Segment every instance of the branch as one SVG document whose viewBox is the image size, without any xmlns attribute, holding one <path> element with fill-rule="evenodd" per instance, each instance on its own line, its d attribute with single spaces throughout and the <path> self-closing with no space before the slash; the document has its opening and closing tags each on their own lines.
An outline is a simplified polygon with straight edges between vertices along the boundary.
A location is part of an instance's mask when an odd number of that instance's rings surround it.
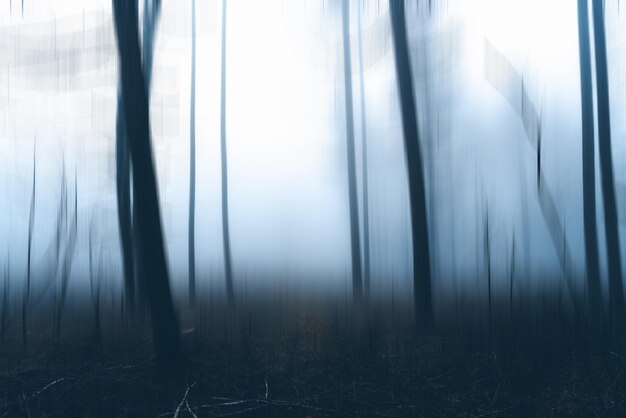
<svg viewBox="0 0 626 418">
<path fill-rule="evenodd" d="M 181 408 L 184 403 L 186 403 L 187 408 L 191 413 L 191 408 L 190 410 L 189 405 L 187 402 L 187 398 L 190 388 L 194 387 L 197 383 L 193 383 L 193 384 L 189 386 L 188 385 L 183 398 L 179 404 L 174 414 L 174 418 L 178 418 L 180 411 Z M 192 411 L 192 415 L 194 415 Z"/>
</svg>

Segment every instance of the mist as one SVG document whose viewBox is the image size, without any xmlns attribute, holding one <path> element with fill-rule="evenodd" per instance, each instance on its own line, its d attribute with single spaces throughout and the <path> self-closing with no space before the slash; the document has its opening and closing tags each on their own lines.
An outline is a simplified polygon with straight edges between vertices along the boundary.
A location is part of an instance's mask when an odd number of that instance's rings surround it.
<svg viewBox="0 0 626 418">
<path fill-rule="evenodd" d="M 250 321 L 278 312 L 265 324 L 281 338 L 289 334 L 287 321 L 305 312 L 334 324 L 331 347 L 369 347 L 378 353 L 406 353 L 428 338 L 451 338 L 476 333 L 491 353 L 499 350 L 494 334 L 517 341 L 534 339 L 537 322 L 545 325 L 542 336 L 562 327 L 573 347 L 582 347 L 580 330 L 601 329 L 601 348 L 622 354 L 623 298 L 621 262 L 626 258 L 626 117 L 626 53 L 626 22 L 618 1 L 473 0 L 409 1 L 305 0 L 143 1 L 59 0 L 14 2 L 0 4 L 0 268 L 4 272 L 2 332 L 18 346 L 32 339 L 31 355 L 55 328 L 57 345 L 61 334 L 73 342 L 72 329 L 91 329 L 95 317 L 97 341 L 152 341 L 160 370 L 188 348 L 187 334 L 193 335 L 192 357 L 205 352 L 193 344 L 209 335 L 240 349 L 239 331 L 267 335 Z M 320 404 L 318 414 L 369 416 L 361 407 Z M 419 415 L 443 411 L 436 407 L 410 410 Z M 153 166 L 157 204 L 150 204 Z M 405 32 L 408 62 L 401 60 Z M 24 406 L 6 401 L 7 412 Z M 581 38 L 590 42 L 587 59 Z M 477 412 L 467 403 L 458 410 Z M 275 415 L 287 413 L 274 403 Z"/>
</svg>

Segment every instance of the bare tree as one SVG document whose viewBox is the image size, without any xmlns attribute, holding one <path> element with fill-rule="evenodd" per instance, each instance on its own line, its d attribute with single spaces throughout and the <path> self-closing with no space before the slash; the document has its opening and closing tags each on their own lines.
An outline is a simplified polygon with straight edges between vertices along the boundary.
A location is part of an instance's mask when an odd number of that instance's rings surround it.
<svg viewBox="0 0 626 418">
<path fill-rule="evenodd" d="M 221 117 L 220 121 L 221 155 L 221 180 L 222 202 L 222 218 L 223 240 L 224 264 L 226 288 L 228 301 L 231 308 L 234 307 L 235 301 L 233 281 L 229 225 L 228 194 L 228 176 L 227 157 L 226 134 L 226 34 L 227 0 L 223 0 L 222 5 L 222 29 L 221 52 Z"/>
<path fill-rule="evenodd" d="M 31 289 L 32 241 L 34 228 L 36 179 L 36 151 L 33 147 L 33 164 L 32 187 L 31 200 L 29 218 L 28 244 L 27 249 L 27 274 L 25 288 L 22 305 L 22 340 L 24 348 L 26 349 L 27 343 L 27 313 Z"/>
<path fill-rule="evenodd" d="M 122 98 L 120 85 L 118 90 L 116 124 L 116 173 L 117 203 L 124 278 L 126 307 L 132 314 L 136 309 L 136 301 L 143 310 L 144 301 L 141 296 L 146 293 L 141 289 L 142 285 L 140 263 L 138 259 L 139 255 L 133 240 L 133 230 L 136 226 L 137 212 L 135 207 L 131 205 L 131 174 L 132 170 L 129 152 Z M 146 82 L 146 90 L 150 91 L 154 51 L 154 38 L 158 19 L 160 12 L 161 0 L 144 0 L 143 27 L 143 43 L 142 47 L 143 53 L 144 75 Z M 133 201 L 136 196 L 133 188 Z"/>
<path fill-rule="evenodd" d="M 9 305 L 9 268 L 9 259 L 7 256 L 7 265 L 5 266 L 3 291 L 1 316 L 0 321 L 0 340 L 4 340 L 5 335 L 8 323 Z"/>
<path fill-rule="evenodd" d="M 578 0 L 578 21 L 580 65 L 581 101 L 582 131 L 582 161 L 584 229 L 588 294 L 590 310 L 595 320 L 599 320 L 602 310 L 596 219 L 595 176 L 594 116 L 593 109 L 592 81 L 588 5 L 587 0 Z"/>
<path fill-rule="evenodd" d="M 195 120 L 195 78 L 196 74 L 195 70 L 196 64 L 196 29 L 195 0 L 192 0 L 192 29 L 191 76 L 190 99 L 190 165 L 189 182 L 190 186 L 189 193 L 188 248 L 189 290 L 189 301 L 192 308 L 195 307 L 196 292 L 195 275 L 195 209 L 196 157 Z"/>
<path fill-rule="evenodd" d="M 166 261 L 156 178 L 152 156 L 148 88 L 142 67 L 137 16 L 137 5 L 134 1 L 113 0 L 114 19 L 120 63 L 121 88 L 129 149 L 133 170 L 134 207 L 139 216 L 135 217 L 137 247 L 142 274 L 144 274 L 146 298 L 149 304 L 157 359 L 162 367 L 170 368 L 177 364 L 181 354 L 179 325 L 174 308 L 169 285 L 169 276 Z"/>
<path fill-rule="evenodd" d="M 599 156 L 603 195 L 606 243 L 608 264 L 609 292 L 609 306 L 613 328 L 620 333 L 625 315 L 619 238 L 611 145 L 609 94 L 606 43 L 604 23 L 604 9 L 602 0 L 593 0 L 592 4 L 593 8 L 596 74 L 596 88 L 597 100 Z"/>
<path fill-rule="evenodd" d="M 126 130 L 123 107 L 123 102 L 120 88 L 118 92 L 116 126 L 116 185 L 118 218 L 120 234 L 120 240 L 122 256 L 122 263 L 124 278 L 124 293 L 127 309 L 132 312 L 135 307 L 135 281 L 134 250 L 132 238 L 131 197 L 130 176 L 131 172 L 130 159 L 126 135 Z"/>
<path fill-rule="evenodd" d="M 396 71 L 400 100 L 404 141 L 408 175 L 413 251 L 414 296 L 416 321 L 419 332 L 429 332 L 433 325 L 433 311 L 431 289 L 431 275 L 424 177 L 420 147 L 420 143 L 412 76 L 406 30 L 404 0 L 389 0 Z"/>
<path fill-rule="evenodd" d="M 362 16 L 361 1 L 359 1 L 359 8 L 357 16 L 358 26 L 358 45 L 359 67 L 360 71 L 359 78 L 361 96 L 361 122 L 362 144 L 362 160 L 363 182 L 363 254 L 363 274 L 365 294 L 368 298 L 370 294 L 370 244 L 369 221 L 369 212 L 368 161 L 367 138 L 366 110 L 365 99 L 363 52 L 362 39 L 362 31 L 361 20 Z"/>
<path fill-rule="evenodd" d="M 94 335 L 95 343 L 99 346 L 101 342 L 101 330 L 100 307 L 101 297 L 100 299 L 102 273 L 101 269 L 102 265 L 102 248 L 101 246 L 100 260 L 98 274 L 94 273 L 93 248 L 93 237 L 94 233 L 93 220 L 92 220 L 89 233 L 89 268 L 90 290 L 92 302 L 94 310 Z"/>
<path fill-rule="evenodd" d="M 347 150 L 348 188 L 349 200 L 350 222 L 351 252 L 352 277 L 353 283 L 353 298 L 357 303 L 361 301 L 363 292 L 362 287 L 362 273 L 358 208 L 357 195 L 354 129 L 352 94 L 352 80 L 350 39 L 349 28 L 349 0 L 342 0 L 342 25 L 343 43 L 345 98 L 346 126 Z"/>
<path fill-rule="evenodd" d="M 60 298 L 57 302 L 56 329 L 56 335 L 59 336 L 61 331 L 62 314 L 66 299 L 73 260 L 76 247 L 78 220 L 77 222 L 77 180 L 75 174 L 74 201 L 74 209 L 70 226 L 66 224 L 70 229 L 67 231 L 62 231 L 65 235 L 63 256 L 60 261 L 59 278 L 61 287 L 60 294 Z M 65 199 L 67 199 L 67 194 L 65 194 Z M 67 214 L 67 210 L 65 210 L 65 215 Z"/>
</svg>

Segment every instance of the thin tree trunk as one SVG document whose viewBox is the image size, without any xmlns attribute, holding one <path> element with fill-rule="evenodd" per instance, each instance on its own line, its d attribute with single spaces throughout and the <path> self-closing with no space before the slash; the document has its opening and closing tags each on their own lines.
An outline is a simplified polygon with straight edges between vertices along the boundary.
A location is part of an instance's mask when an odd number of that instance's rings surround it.
<svg viewBox="0 0 626 418">
<path fill-rule="evenodd" d="M 135 279 L 134 252 L 132 237 L 131 206 L 130 171 L 130 164 L 123 108 L 123 103 L 121 91 L 118 91 L 116 126 L 116 180 L 118 217 L 122 258 L 122 264 L 124 276 L 124 293 L 127 311 L 132 314 L 135 308 Z"/>
<path fill-rule="evenodd" d="M 230 239 L 229 226 L 228 195 L 228 178 L 227 159 L 226 136 L 226 23 L 227 9 L 226 11 L 227 0 L 223 0 L 222 19 L 221 65 L 221 117 L 220 124 L 221 146 L 221 180 L 222 202 L 222 217 L 223 239 L 224 265 L 226 287 L 228 302 L 232 309 L 235 303 L 234 290 L 232 274 Z"/>
<path fill-rule="evenodd" d="M 425 190 L 418 128 L 416 116 L 416 110 L 406 31 L 404 4 L 403 0 L 389 0 L 396 69 L 400 99 L 404 140 L 408 175 L 413 251 L 414 295 L 416 322 L 419 332 L 429 332 L 433 325 L 433 313 L 431 289 L 431 276 Z"/>
<path fill-rule="evenodd" d="M 489 213 L 487 208 L 484 215 L 484 234 L 483 238 L 485 267 L 487 275 L 487 293 L 488 299 L 487 303 L 488 307 L 488 325 L 489 337 L 491 340 L 492 332 L 492 282 L 491 259 L 491 246 L 490 239 L 491 237 L 489 227 Z"/>
<path fill-rule="evenodd" d="M 122 0 L 113 0 L 114 18 L 120 62 L 120 72 L 128 141 L 133 170 L 133 187 L 135 199 L 133 204 L 137 211 L 136 226 L 137 234 L 136 238 L 142 273 L 145 273 L 145 289 L 151 315 L 155 349 L 160 365 L 165 368 L 174 368 L 180 358 L 180 330 L 173 304 L 169 286 L 169 276 L 166 263 L 156 178 L 152 156 L 150 127 L 149 104 L 146 81 L 142 69 L 137 17 L 137 7 L 135 2 Z"/>
<path fill-rule="evenodd" d="M 27 256 L 27 269 L 26 286 L 22 306 L 22 334 L 23 346 L 26 351 L 27 345 L 27 311 L 30 298 L 31 284 L 31 271 L 32 249 L 32 242 L 34 226 L 35 206 L 36 178 L 36 158 L 35 147 L 33 150 L 33 170 L 32 189 L 29 220 L 29 222 Z M 6 288 L 5 290 L 5 298 L 6 296 Z"/>
<path fill-rule="evenodd" d="M 595 175 L 594 121 L 593 106 L 592 83 L 588 4 L 587 0 L 578 0 L 578 11 L 581 96 L 582 140 L 583 206 L 587 280 L 589 305 L 594 321 L 598 323 L 602 311 L 597 234 L 596 220 Z"/>
<path fill-rule="evenodd" d="M 61 294 L 57 304 L 56 333 L 57 339 L 60 335 L 61 329 L 62 315 L 67 295 L 68 286 L 76 247 L 78 219 L 77 204 L 77 176 L 75 172 L 74 205 L 74 211 L 72 217 L 71 223 L 69 226 L 67 223 L 63 224 L 70 227 L 66 237 L 64 250 L 59 274 L 61 282 Z M 65 216 L 67 216 L 67 210 L 65 210 Z M 65 195 L 65 199 L 67 200 L 67 195 Z"/>
<path fill-rule="evenodd" d="M 603 200 L 605 217 L 605 230 L 608 264 L 609 291 L 611 320 L 613 328 L 620 333 L 624 318 L 624 301 L 620 249 L 613 170 L 611 142 L 609 96 L 606 43 L 604 24 L 603 0 L 593 0 L 594 35 L 595 45 L 597 105 L 599 144 L 599 156 L 602 179 Z"/>
<path fill-rule="evenodd" d="M 355 151 L 352 92 L 351 59 L 349 27 L 349 0 L 342 0 L 342 20 L 344 67 L 345 99 L 347 150 L 348 185 L 349 199 L 351 243 L 351 256 L 353 287 L 353 297 L 356 303 L 361 301 L 363 292 L 362 287 L 362 273 L 358 208 L 357 195 Z"/>
<path fill-rule="evenodd" d="M 189 277 L 189 302 L 192 309 L 195 307 L 196 294 L 195 275 L 195 188 L 196 176 L 195 178 L 196 162 L 195 119 L 195 77 L 196 55 L 196 31 L 195 0 L 192 0 L 192 45 L 190 101 L 190 170 L 189 211 L 188 240 L 189 261 L 188 259 Z"/>
<path fill-rule="evenodd" d="M 359 0 L 358 21 L 358 48 L 360 75 L 359 79 L 361 96 L 361 121 L 362 143 L 362 159 L 363 181 L 363 274 L 365 293 L 366 297 L 369 298 L 370 292 L 370 255 L 369 210 L 368 163 L 367 138 L 366 113 L 364 78 L 364 71 L 362 37 L 361 16 L 362 12 L 361 3 Z"/>
<path fill-rule="evenodd" d="M 3 291 L 2 306 L 0 324 L 0 341 L 4 342 L 5 335 L 7 326 L 7 319 L 9 311 L 9 305 L 8 307 L 9 300 L 8 296 L 9 292 L 9 276 L 8 257 L 7 260 L 7 265 L 5 266 L 4 277 L 4 284 Z M 26 346 L 24 343 L 24 351 L 26 354 Z"/>
</svg>

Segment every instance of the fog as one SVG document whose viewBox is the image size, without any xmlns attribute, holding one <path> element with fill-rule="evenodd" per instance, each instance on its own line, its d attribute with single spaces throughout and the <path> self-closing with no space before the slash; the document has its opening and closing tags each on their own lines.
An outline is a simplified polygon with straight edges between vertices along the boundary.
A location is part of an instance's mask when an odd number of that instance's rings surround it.
<svg viewBox="0 0 626 418">
<path fill-rule="evenodd" d="M 566 274 L 578 289 L 584 287 L 585 263 L 582 206 L 582 150 L 577 11 L 575 2 L 565 1 L 453 1 L 407 3 L 408 28 L 424 164 L 434 295 L 473 292 L 484 273 L 484 228 L 488 216 L 493 271 L 504 278 L 514 256 L 521 287 L 560 287 Z M 226 117 L 231 245 L 235 287 L 278 282 L 347 292 L 350 287 L 350 221 L 347 178 L 341 7 L 329 0 L 232 0 L 228 2 L 226 57 Z M 63 169 L 66 173 L 70 217 L 76 181 L 78 238 L 69 281 L 70 292 L 88 285 L 88 238 L 92 230 L 112 289 L 121 288 L 122 273 L 115 191 L 115 125 L 118 84 L 118 57 L 110 1 L 51 1 L 42 3 L 26 0 L 0 4 L 0 208 L 0 262 L 10 270 L 12 292 L 20 293 L 26 267 L 33 167 L 36 159 L 36 189 L 33 254 L 34 282 L 43 281 L 49 266 L 49 244 L 54 240 Z M 370 246 L 373 294 L 412 287 L 411 231 L 405 156 L 387 1 L 350 2 L 354 118 L 361 229 L 363 225 L 361 95 L 365 104 L 368 161 Z M 168 263 L 175 293 L 186 292 L 187 280 L 191 48 L 191 2 L 164 1 L 156 34 L 154 73 L 150 96 L 151 129 Z M 198 287 L 222 289 L 224 282 L 221 215 L 220 106 L 221 2 L 200 0 L 196 4 L 196 266 Z M 626 22 L 618 1 L 605 2 L 613 157 L 621 239 L 625 238 L 622 215 L 626 209 L 626 95 Z M 556 244 L 543 214 L 537 188 L 537 157 L 524 125 L 503 89 L 512 88 L 494 66 L 493 55 L 508 61 L 523 80 L 527 102 L 537 110 L 541 132 L 541 169 L 563 231 L 562 244 Z M 604 229 L 598 227 L 602 282 L 606 282 Z M 358 67 L 358 10 L 362 11 L 363 68 Z M 598 226 L 604 219 L 598 172 L 596 193 Z M 572 255 L 564 273 L 561 258 L 565 247 Z M 365 90 L 359 89 L 358 76 L 363 69 Z"/>
</svg>

